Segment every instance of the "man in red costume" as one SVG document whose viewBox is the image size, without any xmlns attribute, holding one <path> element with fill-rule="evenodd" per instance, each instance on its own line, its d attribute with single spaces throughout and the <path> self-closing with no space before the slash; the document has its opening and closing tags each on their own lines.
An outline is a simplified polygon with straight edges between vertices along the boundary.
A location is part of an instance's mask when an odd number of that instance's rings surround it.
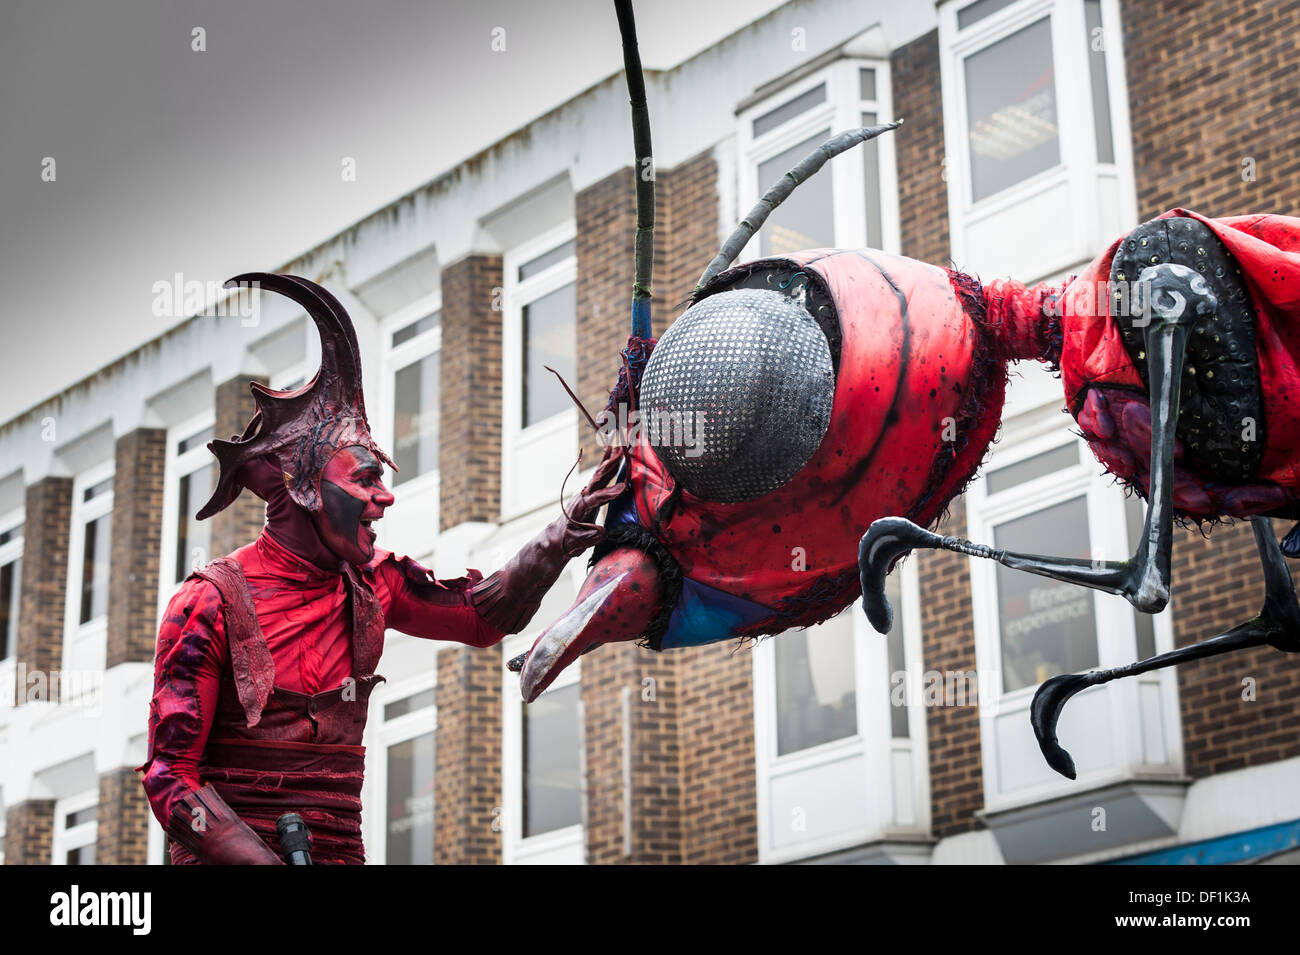
<svg viewBox="0 0 1300 955">
<path fill-rule="evenodd" d="M 361 388 L 361 365 L 352 323 L 338 300 L 316 284 L 291 276 L 254 274 L 227 283 L 255 283 L 296 300 L 313 317 L 322 337 L 322 363 L 312 383 L 289 393 L 252 386 L 259 409 L 241 437 L 209 444 L 222 468 L 215 492 L 198 516 L 204 519 L 227 507 L 245 487 L 267 502 L 267 525 L 256 540 L 191 575 L 169 603 L 159 632 L 147 762 L 139 768 L 153 811 L 170 836 L 173 864 L 277 864 L 282 860 L 275 821 L 284 813 L 297 812 L 311 830 L 315 863 L 364 863 L 360 815 L 364 760 L 362 737 L 386 627 L 416 636 L 486 647 L 525 627 L 569 560 L 603 538 L 592 519 L 623 487 L 605 487 L 618 469 L 618 457 L 608 455 L 572 506 L 496 573 L 485 579 L 474 569 L 459 579 L 439 581 L 413 560 L 376 549 L 373 524 L 395 500 L 381 478 L 389 459 L 369 434 Z"/>
</svg>

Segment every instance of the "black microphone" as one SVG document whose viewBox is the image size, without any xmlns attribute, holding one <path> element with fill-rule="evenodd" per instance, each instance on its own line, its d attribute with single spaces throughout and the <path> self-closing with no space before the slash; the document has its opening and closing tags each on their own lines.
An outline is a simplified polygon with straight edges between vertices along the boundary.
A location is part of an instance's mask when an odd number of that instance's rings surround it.
<svg viewBox="0 0 1300 955">
<path fill-rule="evenodd" d="M 287 865 L 312 865 L 310 850 L 310 831 L 298 813 L 286 813 L 277 820 L 276 827 L 284 860 Z"/>
</svg>

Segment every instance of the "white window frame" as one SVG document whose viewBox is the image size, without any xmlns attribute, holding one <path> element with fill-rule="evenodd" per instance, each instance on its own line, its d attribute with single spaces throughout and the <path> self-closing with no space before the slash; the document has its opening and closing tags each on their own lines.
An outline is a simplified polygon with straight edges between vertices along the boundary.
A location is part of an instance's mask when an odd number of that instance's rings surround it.
<svg viewBox="0 0 1300 955">
<path fill-rule="evenodd" d="M 758 165 L 828 128 L 831 135 L 862 126 L 861 113 L 875 112 L 878 125 L 893 121 L 892 87 L 889 61 L 857 57 L 841 59 L 791 84 L 738 114 L 739 202 L 742 211 L 750 209 L 760 197 Z M 838 248 L 862 248 L 867 246 L 866 186 L 859 146 L 824 166 L 816 175 L 831 178 L 833 201 L 833 245 Z M 898 253 L 901 247 L 895 150 L 892 134 L 873 140 L 879 150 L 882 251 Z M 754 138 L 753 120 L 825 83 L 825 101 Z M 858 70 L 869 67 L 876 73 L 876 100 L 861 99 Z M 738 263 L 759 258 L 761 240 L 756 233 L 737 259 Z M 799 202 L 798 189 L 786 202 Z"/>
<path fill-rule="evenodd" d="M 97 841 L 98 819 L 69 828 L 65 824 L 67 814 L 98 806 L 98 790 L 90 790 L 70 797 L 56 800 L 54 810 L 54 822 L 51 851 L 52 855 L 51 865 L 67 865 L 66 856 L 69 851 L 91 845 L 95 845 Z"/>
<path fill-rule="evenodd" d="M 178 443 L 216 425 L 214 411 L 209 409 L 168 429 L 166 436 L 165 476 L 163 492 L 163 509 L 161 525 L 159 580 L 159 620 L 181 581 L 170 580 L 176 563 L 176 540 L 179 518 L 177 511 L 179 500 L 179 484 L 181 479 L 208 464 L 214 465 L 214 483 L 216 459 L 203 443 L 181 454 L 177 452 Z M 208 553 L 208 561 L 218 556 Z M 197 508 L 206 502 L 197 502 Z"/>
<path fill-rule="evenodd" d="M 0 709 L 7 709 L 13 706 L 16 675 L 16 644 L 8 656 L 0 657 Z M 24 531 L 11 540 L 0 546 L 0 567 L 22 558 L 24 553 L 25 527 Z M 0 533 L 25 524 L 25 509 L 21 507 L 0 516 Z M 29 569 L 25 565 L 20 574 L 26 574 Z M 21 625 L 21 603 L 19 609 Z"/>
<path fill-rule="evenodd" d="M 114 478 L 115 465 L 112 459 L 81 473 L 73 480 L 67 579 L 62 669 L 67 673 L 80 669 L 102 673 L 106 666 L 107 634 L 107 605 L 104 614 L 84 623 L 80 622 L 80 609 L 85 525 L 93 520 L 112 514 L 115 493 L 113 487 L 90 501 L 84 501 L 84 492 L 95 485 Z M 98 664 L 89 668 L 68 666 L 76 659 L 94 659 Z M 108 524 L 110 536 L 110 573 L 111 575 L 111 516 Z M 60 690 L 61 702 L 68 702 Z"/>
<path fill-rule="evenodd" d="M 503 865 L 536 863 L 551 864 L 561 860 L 585 864 L 585 843 L 584 822 L 523 838 L 522 709 L 519 692 L 519 680 L 516 674 L 506 672 L 503 679 L 502 850 Z M 541 630 L 536 629 L 528 633 L 509 637 L 502 643 L 504 659 L 509 659 L 528 650 Z M 541 695 L 581 683 L 581 659 L 570 664 Z M 580 796 L 585 783 L 585 755 L 581 750 L 584 736 L 582 704 L 580 699 L 578 709 L 580 750 L 578 755 Z"/>
<path fill-rule="evenodd" d="M 577 284 L 577 254 L 552 265 L 521 283 L 518 279 L 518 267 L 576 238 L 576 222 L 571 219 L 506 252 L 503 257 L 503 280 L 504 302 L 502 363 L 503 367 L 502 410 L 502 524 L 554 500 L 562 477 L 576 457 L 578 445 L 578 410 L 572 406 L 524 429 L 519 418 L 523 398 L 522 311 L 526 305 L 569 284 Z M 557 475 L 556 483 L 538 479 L 539 475 Z M 574 311 L 575 345 L 578 315 Z M 576 390 L 577 381 L 568 382 Z"/>
<path fill-rule="evenodd" d="M 436 699 L 437 676 L 436 663 L 432 669 L 396 683 L 390 688 L 386 686 L 372 697 L 372 706 L 378 706 L 380 716 L 371 745 L 381 761 L 366 777 L 373 781 L 369 799 L 371 825 L 367 837 L 367 864 L 387 864 L 387 801 L 388 793 L 387 760 L 389 748 L 432 732 L 436 734 L 438 722 L 438 709 Z M 432 689 L 436 692 L 433 705 L 420 708 L 390 720 L 383 719 L 383 707 Z M 436 844 L 436 774 L 435 770 L 434 837 Z"/>
<path fill-rule="evenodd" d="M 417 300 L 388 316 L 381 324 L 383 343 L 383 386 L 381 404 L 381 418 L 385 439 L 380 442 L 383 447 L 395 450 L 396 443 L 395 424 L 396 375 L 399 370 L 435 354 L 441 355 L 442 323 L 395 347 L 391 343 L 393 333 L 442 309 L 442 298 L 440 290 Z M 440 487 L 440 472 L 441 458 L 438 467 L 396 485 L 395 477 L 387 482 L 397 495 L 409 496 Z M 432 528 L 435 535 L 438 528 L 435 520 Z M 439 398 L 439 409 L 441 414 L 441 398 Z"/>
<path fill-rule="evenodd" d="M 778 755 L 775 641 L 796 636 L 797 630 L 763 640 L 753 654 L 753 673 L 759 860 L 764 863 L 783 863 L 845 849 L 897 835 L 922 835 L 929 832 L 930 816 L 925 713 L 922 701 L 923 666 L 917 561 L 908 559 L 898 566 L 903 605 L 895 608 L 897 624 L 903 626 L 904 666 L 908 715 L 908 739 L 892 737 L 892 698 L 887 640 L 868 625 L 860 598 L 833 619 L 849 618 L 853 636 L 857 733 L 795 752 Z M 852 812 L 826 835 L 777 846 L 777 828 L 795 824 L 775 807 L 774 788 L 783 784 L 807 787 L 811 792 L 825 783 L 827 772 L 834 772 L 835 764 L 857 762 L 853 784 L 858 800 Z"/>
<path fill-rule="evenodd" d="M 1100 0 L 1107 81 L 1115 162 L 1098 162 L 1088 54 L 1087 31 L 1083 0 L 1021 0 L 958 30 L 957 13 L 977 0 L 942 4 L 938 10 L 951 254 L 959 268 L 979 268 L 980 262 L 971 259 L 982 251 L 967 240 L 967 229 L 985 222 L 1004 222 L 1024 230 L 1021 234 L 1067 231 L 1068 241 L 1051 255 L 1033 254 L 1028 270 L 1015 276 L 1024 281 L 1038 280 L 1084 263 L 1116 237 L 1107 232 L 1136 225 L 1137 213 L 1119 0 Z M 1047 17 L 1050 21 L 1060 160 L 1056 165 L 992 195 L 974 202 L 969 146 L 965 59 Z M 1027 224 L 1014 219 L 1017 208 L 1056 189 L 1069 198 L 1049 222 L 1033 221 Z M 1099 209 L 1104 197 L 1103 181 L 1114 183 L 1110 224 Z M 1011 243 L 1006 254 L 1024 258 L 1035 243 Z"/>
<path fill-rule="evenodd" d="M 1182 775 L 1183 764 L 1176 672 L 1170 668 L 1084 690 L 1071 703 L 1075 707 L 1089 694 L 1105 694 L 1111 729 L 1111 764 L 1071 781 L 1045 769 L 1042 784 L 1002 792 L 997 720 L 1010 718 L 1029 724 L 1029 706 L 1038 684 L 1003 693 L 995 561 L 970 557 L 972 604 L 980 698 L 980 719 L 985 811 L 995 812 L 1143 775 L 1173 777 Z M 1086 443 L 1062 425 L 1057 413 L 1041 413 L 1006 425 L 1007 434 L 965 493 L 968 538 L 979 543 L 993 543 L 995 526 L 1081 496 L 1086 499 L 1091 553 L 1098 559 L 1127 559 L 1134 550 L 1128 539 L 1124 492 L 1100 472 Z M 1131 606 L 1124 598 L 1092 590 L 1099 668 L 1122 666 L 1138 659 L 1136 627 Z M 988 473 L 1073 443 L 1077 447 L 1079 463 L 990 495 L 985 482 Z M 1172 614 L 1176 609 L 1171 601 L 1170 608 L 1152 619 L 1157 654 L 1173 649 Z M 1149 764 L 1143 760 L 1144 735 L 1154 731 L 1162 736 L 1155 746 L 1166 754 L 1165 762 Z M 1143 691 L 1154 689 L 1156 696 L 1148 695 L 1147 722 L 1143 723 Z M 1030 734 L 1031 751 L 1021 757 L 1042 760 Z M 1148 706 L 1151 699 L 1159 700 L 1156 711 Z M 1062 744 L 1069 750 L 1072 740 L 1062 737 Z"/>
<path fill-rule="evenodd" d="M 310 381 L 315 371 L 306 359 L 280 370 L 269 376 L 268 387 L 273 390 L 282 391 L 289 390 L 291 385 L 300 386 Z"/>
</svg>

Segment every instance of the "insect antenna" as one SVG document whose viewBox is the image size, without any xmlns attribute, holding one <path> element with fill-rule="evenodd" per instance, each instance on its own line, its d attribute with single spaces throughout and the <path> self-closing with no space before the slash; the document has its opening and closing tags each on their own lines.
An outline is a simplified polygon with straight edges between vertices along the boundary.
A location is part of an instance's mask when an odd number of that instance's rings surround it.
<svg viewBox="0 0 1300 955">
<path fill-rule="evenodd" d="M 776 208 L 785 201 L 797 186 L 818 172 L 826 162 L 853 147 L 899 127 L 904 120 L 900 119 L 892 123 L 861 128 L 840 133 L 818 146 L 768 190 L 740 222 L 721 248 L 720 252 L 704 271 L 695 288 L 696 293 L 731 264 Z"/>
</svg>

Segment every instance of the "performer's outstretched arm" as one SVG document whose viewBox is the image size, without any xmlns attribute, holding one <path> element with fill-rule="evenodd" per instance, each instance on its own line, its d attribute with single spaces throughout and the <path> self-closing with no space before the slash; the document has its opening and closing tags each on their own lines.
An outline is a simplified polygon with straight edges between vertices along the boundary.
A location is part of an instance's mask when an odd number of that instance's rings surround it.
<svg viewBox="0 0 1300 955">
<path fill-rule="evenodd" d="M 376 566 L 376 579 L 387 592 L 386 626 L 417 637 L 455 641 L 479 647 L 493 646 L 506 635 L 523 631 L 531 621 L 547 591 L 552 587 L 569 561 L 603 539 L 603 528 L 592 522 L 601 508 L 624 491 L 624 484 L 609 485 L 621 463 L 621 452 L 610 449 L 590 481 L 563 513 L 531 540 L 499 570 L 484 579 L 478 570 L 467 571 L 467 576 L 453 580 L 436 580 L 431 572 L 409 558 L 387 558 Z"/>
</svg>

